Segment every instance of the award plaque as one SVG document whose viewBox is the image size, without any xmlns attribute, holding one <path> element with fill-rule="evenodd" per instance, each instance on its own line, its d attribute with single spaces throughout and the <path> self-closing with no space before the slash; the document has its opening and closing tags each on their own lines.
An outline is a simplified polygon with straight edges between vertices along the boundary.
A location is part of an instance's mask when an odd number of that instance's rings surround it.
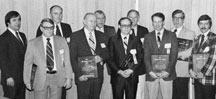
<svg viewBox="0 0 216 99">
<path fill-rule="evenodd" d="M 153 67 L 153 72 L 158 73 L 159 73 L 166 70 L 169 63 L 169 55 L 152 55 L 151 57 L 152 67 L 153 65 L 152 69 Z"/>
<path fill-rule="evenodd" d="M 79 57 L 78 60 L 78 65 L 81 69 L 82 74 L 85 75 L 90 78 L 97 78 L 98 77 L 97 64 L 95 60 L 95 57 L 97 56 L 87 56 L 83 57 Z"/>
<path fill-rule="evenodd" d="M 127 55 L 121 63 L 120 66 L 122 69 L 131 69 L 133 66 L 134 65 L 132 55 L 131 54 L 127 54 Z"/>
<path fill-rule="evenodd" d="M 201 72 L 201 70 L 206 63 L 209 57 L 209 54 L 193 54 L 192 58 L 193 56 L 193 71 L 195 71 L 197 73 Z"/>
<path fill-rule="evenodd" d="M 178 42 L 178 50 L 179 52 L 187 50 L 192 47 L 193 41 L 194 40 L 190 40 L 181 38 L 177 38 Z M 177 59 L 183 61 L 188 61 L 188 58 L 184 59 L 184 60 L 180 58 Z"/>
</svg>

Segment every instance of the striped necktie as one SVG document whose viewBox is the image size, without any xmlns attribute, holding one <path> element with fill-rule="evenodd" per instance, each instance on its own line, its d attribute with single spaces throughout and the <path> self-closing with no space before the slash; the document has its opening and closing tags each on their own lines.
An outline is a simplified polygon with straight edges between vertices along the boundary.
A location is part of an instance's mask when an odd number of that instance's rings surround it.
<svg viewBox="0 0 216 99">
<path fill-rule="evenodd" d="M 125 37 L 123 38 L 123 42 L 125 53 L 126 55 L 127 53 L 127 45 L 128 47 L 127 37 Z"/>
<path fill-rule="evenodd" d="M 89 44 L 91 51 L 93 55 L 96 55 L 95 51 L 96 47 L 95 41 L 93 37 L 93 35 L 90 31 L 89 34 Z"/>
<path fill-rule="evenodd" d="M 19 36 L 19 32 L 16 32 L 16 36 L 20 43 L 22 43 L 23 46 L 24 44 Z"/>
<path fill-rule="evenodd" d="M 49 70 L 50 72 L 54 67 L 54 58 L 53 53 L 52 46 L 50 42 L 50 38 L 47 38 L 46 51 L 46 59 L 47 67 Z"/>
</svg>

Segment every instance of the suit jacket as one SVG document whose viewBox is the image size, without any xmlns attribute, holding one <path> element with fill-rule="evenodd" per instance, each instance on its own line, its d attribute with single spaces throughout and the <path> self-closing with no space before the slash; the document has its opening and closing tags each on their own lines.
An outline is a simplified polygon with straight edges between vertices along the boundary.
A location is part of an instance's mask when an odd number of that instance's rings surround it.
<svg viewBox="0 0 216 99">
<path fill-rule="evenodd" d="M 85 31 L 84 33 L 84 28 L 80 30 L 75 32 L 76 33 L 72 33 L 71 37 L 71 41 L 69 45 L 70 47 L 70 54 L 72 66 L 73 69 L 75 74 L 75 79 L 76 83 L 79 83 L 80 81 L 79 82 L 78 78 L 83 75 L 82 74 L 80 67 L 78 65 L 78 58 L 81 57 L 88 56 L 92 56 L 92 51 L 91 53 L 90 47 L 86 38 Z M 96 51 L 95 49 L 96 54 L 103 58 L 104 62 L 105 61 L 107 60 L 109 56 L 108 53 L 108 49 L 106 47 L 106 39 L 104 34 L 100 32 L 95 30 L 96 46 Z M 98 78 L 96 78 L 96 79 L 100 79 L 102 82 L 103 80 L 103 66 L 101 66 L 98 62 L 97 66 L 98 72 Z M 101 46 L 104 45 L 105 45 L 105 47 Z M 91 79 L 89 79 L 87 80 L 92 80 Z M 93 77 L 92 79 L 95 79 Z"/>
<path fill-rule="evenodd" d="M 215 85 L 216 79 L 216 72 L 215 74 L 216 70 L 215 68 L 216 58 L 215 60 L 216 55 L 215 51 L 216 51 L 215 47 L 216 45 L 216 34 L 215 34 L 211 32 L 209 32 L 207 36 L 208 36 L 208 38 L 200 47 L 199 41 L 200 43 L 201 35 L 198 35 L 194 40 L 194 45 L 192 50 L 192 54 L 209 54 L 209 57 L 206 63 L 201 70 L 201 71 L 204 75 L 204 78 L 198 79 L 200 83 L 202 83 L 204 85 Z M 192 69 L 193 67 L 192 56 L 190 56 L 189 61 L 189 69 Z M 207 48 L 208 50 L 208 51 L 206 50 Z M 207 51 L 204 51 L 205 50 Z"/>
<path fill-rule="evenodd" d="M 177 60 L 176 67 L 176 69 L 177 77 L 189 77 L 188 68 L 188 61 Z M 183 26 L 183 27 L 180 32 L 178 36 L 177 37 L 177 38 L 181 38 L 189 40 L 193 40 L 196 36 L 196 33 L 193 31 Z M 188 59 L 192 50 L 192 47 L 187 50 L 180 52 L 179 55 L 182 54 L 187 55 L 187 57 Z M 172 28 L 171 30 L 173 30 Z"/>
<path fill-rule="evenodd" d="M 146 80 L 149 81 L 154 81 L 155 79 L 150 76 L 149 72 L 153 71 L 152 70 L 151 57 L 151 55 L 162 55 L 167 54 L 167 49 L 165 48 L 165 44 L 171 44 L 170 52 L 169 57 L 169 62 L 168 67 L 165 71 L 169 73 L 169 76 L 166 78 L 162 78 L 166 81 L 175 79 L 176 75 L 175 67 L 177 59 L 178 51 L 178 46 L 177 39 L 175 33 L 172 32 L 165 29 L 164 30 L 164 31 L 160 47 L 158 48 L 156 39 L 156 35 L 155 31 L 153 31 L 150 33 L 146 35 L 144 42 L 144 60 L 146 68 L 147 73 Z"/>
<path fill-rule="evenodd" d="M 124 70 L 120 65 L 124 59 L 127 55 L 125 53 L 123 45 L 123 42 L 120 34 L 114 36 L 109 39 L 108 47 L 110 52 L 110 61 L 109 59 L 108 63 L 111 69 L 111 83 L 113 83 L 117 80 L 118 76 L 121 76 L 117 73 L 119 69 L 120 70 Z M 135 82 L 138 82 L 138 67 L 139 67 L 141 62 L 143 59 L 143 53 L 142 44 L 139 38 L 138 38 L 134 36 L 130 35 L 129 37 L 127 50 L 127 54 L 130 54 L 130 50 L 132 49 L 136 49 L 137 53 L 136 55 L 138 63 L 138 64 L 133 65 L 133 67 L 131 68 L 134 72 L 132 76 L 126 79 L 128 79 L 128 80 L 132 78 Z"/>
<path fill-rule="evenodd" d="M 61 24 L 62 31 L 63 33 L 63 37 L 67 38 L 70 37 L 71 33 L 72 35 L 72 30 L 69 24 L 65 23 L 61 23 L 63 22 L 59 23 Z M 37 30 L 36 37 L 41 36 L 42 35 L 42 31 L 40 29 L 40 25 Z"/>
<path fill-rule="evenodd" d="M 14 79 L 15 83 L 18 83 L 23 82 L 23 74 L 24 56 L 26 51 L 26 47 L 27 41 L 25 34 L 20 32 L 19 33 L 23 42 L 22 44 L 9 30 L 6 30 L 0 37 L 0 57 L 1 75 L 1 84 L 6 84 L 6 80 L 11 77 Z"/>
<path fill-rule="evenodd" d="M 137 25 L 137 37 L 140 39 L 145 38 L 145 35 L 149 33 L 149 32 L 147 28 L 140 25 Z M 138 71 L 139 69 L 138 74 L 141 75 L 146 73 L 146 70 L 145 65 L 143 60 L 141 63 L 141 65 L 144 65 L 137 68 L 139 68 Z M 117 34 L 121 33 L 120 29 L 118 29 Z M 134 30 L 132 29 L 133 34 L 134 32 Z M 142 43 L 143 43 L 143 42 L 142 41 Z"/>
<path fill-rule="evenodd" d="M 30 79 L 32 66 L 33 64 L 37 65 L 37 69 L 35 77 L 35 81 L 33 85 L 34 89 L 37 90 L 42 90 L 44 87 L 46 79 L 47 66 L 46 63 L 46 58 L 44 46 L 45 43 L 43 41 L 42 36 L 40 36 L 36 38 L 29 41 L 25 57 L 24 66 L 24 76 L 23 74 L 25 84 L 30 84 Z M 57 36 L 53 36 L 55 61 L 57 69 L 57 75 L 56 77 L 58 81 L 57 81 L 56 85 L 63 88 L 66 78 L 71 79 L 72 79 L 72 70 L 70 60 L 69 52 L 69 48 L 67 43 L 65 39 L 61 37 Z"/>
</svg>

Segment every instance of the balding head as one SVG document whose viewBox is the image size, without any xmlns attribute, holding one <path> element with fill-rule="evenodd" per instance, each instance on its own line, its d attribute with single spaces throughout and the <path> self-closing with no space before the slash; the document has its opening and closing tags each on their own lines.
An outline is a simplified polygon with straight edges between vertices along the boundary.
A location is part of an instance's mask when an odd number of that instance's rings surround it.
<svg viewBox="0 0 216 99">
<path fill-rule="evenodd" d="M 84 16 L 84 20 L 83 24 L 84 22 L 84 27 L 90 31 L 90 32 L 94 30 L 96 27 L 96 15 L 95 17 L 94 13 L 88 13 Z"/>
</svg>

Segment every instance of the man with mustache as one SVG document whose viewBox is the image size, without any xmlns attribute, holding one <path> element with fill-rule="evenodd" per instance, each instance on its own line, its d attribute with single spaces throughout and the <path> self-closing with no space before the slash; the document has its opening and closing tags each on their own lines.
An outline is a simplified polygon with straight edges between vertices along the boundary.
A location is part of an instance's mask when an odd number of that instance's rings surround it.
<svg viewBox="0 0 216 99">
<path fill-rule="evenodd" d="M 192 54 L 209 54 L 207 61 L 203 67 L 202 66 L 201 72 L 197 72 L 193 71 L 193 66 L 195 66 L 192 61 L 193 60 L 192 57 L 190 57 L 189 62 L 189 70 L 191 77 L 195 79 L 194 83 L 195 87 L 195 99 L 215 99 L 216 87 L 215 88 L 216 79 L 215 75 L 216 51 L 216 34 L 215 34 L 210 30 L 212 25 L 212 21 L 210 17 L 207 15 L 203 15 L 201 16 L 200 16 L 197 23 L 199 27 L 202 34 L 198 35 L 194 40 L 194 45 L 192 50 Z"/>
</svg>

